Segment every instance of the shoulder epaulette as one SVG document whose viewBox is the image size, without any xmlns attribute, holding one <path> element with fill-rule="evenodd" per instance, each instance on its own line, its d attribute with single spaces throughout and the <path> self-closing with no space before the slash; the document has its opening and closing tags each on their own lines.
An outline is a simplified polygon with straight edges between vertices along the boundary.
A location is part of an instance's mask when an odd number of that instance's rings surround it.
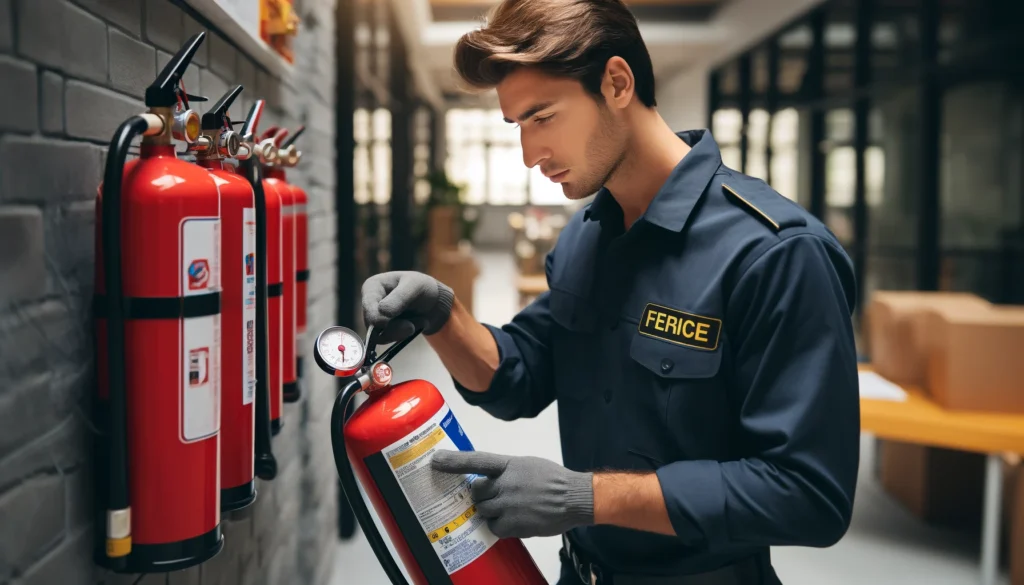
<svg viewBox="0 0 1024 585">
<path fill-rule="evenodd" d="M 723 182 L 722 187 L 728 198 L 738 202 L 760 220 L 764 222 L 776 232 L 792 227 L 801 227 L 807 225 L 806 217 L 799 206 L 776 192 L 764 183 L 759 187 L 746 182 L 737 183 L 739 187 L 734 186 L 728 182 Z"/>
</svg>

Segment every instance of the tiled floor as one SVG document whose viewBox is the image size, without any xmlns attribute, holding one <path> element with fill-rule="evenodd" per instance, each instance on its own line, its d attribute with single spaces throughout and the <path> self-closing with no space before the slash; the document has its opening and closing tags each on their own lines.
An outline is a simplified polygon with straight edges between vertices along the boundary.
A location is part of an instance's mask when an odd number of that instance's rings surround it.
<svg viewBox="0 0 1024 585">
<path fill-rule="evenodd" d="M 974 539 L 923 526 L 884 494 L 872 477 L 873 460 L 870 437 L 865 437 L 861 474 L 852 526 L 844 539 L 829 549 L 786 548 L 773 550 L 773 561 L 782 580 L 787 585 L 884 585 L 888 584 L 971 585 L 978 583 L 977 544 Z M 478 449 L 517 455 L 531 454 L 560 461 L 556 403 L 535 419 L 506 422 L 499 421 L 461 401 L 441 364 L 425 342 L 418 340 L 394 361 L 396 376 L 401 379 L 414 377 L 429 379 L 439 387 Z M 475 313 L 480 320 L 491 323 L 505 323 L 517 307 L 512 259 L 500 253 L 488 253 L 481 256 L 481 274 L 477 284 Z M 387 585 L 385 578 L 366 542 L 358 532 L 353 541 L 339 544 L 333 585 Z M 560 544 L 556 538 L 527 539 L 526 545 L 547 578 L 553 583 L 558 573 L 557 552 Z"/>
</svg>

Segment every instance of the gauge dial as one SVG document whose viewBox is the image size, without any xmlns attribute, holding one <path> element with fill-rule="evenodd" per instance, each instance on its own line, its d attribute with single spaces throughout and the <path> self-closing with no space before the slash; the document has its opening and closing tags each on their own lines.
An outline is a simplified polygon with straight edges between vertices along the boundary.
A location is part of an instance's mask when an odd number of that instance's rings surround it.
<svg viewBox="0 0 1024 585">
<path fill-rule="evenodd" d="M 357 372 L 362 365 L 365 357 L 363 342 L 357 334 L 348 328 L 338 326 L 325 329 L 316 340 L 315 351 L 316 361 L 324 371 L 332 375 L 342 377 L 349 376 Z"/>
</svg>

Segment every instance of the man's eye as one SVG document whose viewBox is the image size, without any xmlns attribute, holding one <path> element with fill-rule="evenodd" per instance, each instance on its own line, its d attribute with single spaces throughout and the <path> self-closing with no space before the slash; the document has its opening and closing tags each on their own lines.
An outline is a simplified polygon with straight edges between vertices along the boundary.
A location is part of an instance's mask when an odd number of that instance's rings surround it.
<svg viewBox="0 0 1024 585">
<path fill-rule="evenodd" d="M 539 125 L 541 125 L 549 121 L 553 118 L 555 114 L 550 114 L 550 115 L 543 117 L 539 117 L 535 119 L 535 123 Z"/>
</svg>

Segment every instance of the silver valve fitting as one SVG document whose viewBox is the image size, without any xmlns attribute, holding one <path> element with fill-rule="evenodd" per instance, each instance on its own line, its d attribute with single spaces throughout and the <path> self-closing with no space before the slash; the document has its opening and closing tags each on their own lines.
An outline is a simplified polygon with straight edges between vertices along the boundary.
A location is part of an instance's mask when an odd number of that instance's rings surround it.
<svg viewBox="0 0 1024 585">
<path fill-rule="evenodd" d="M 279 152 L 280 159 L 283 165 L 290 167 L 293 167 L 297 165 L 301 157 L 301 153 L 293 143 L 283 150 Z"/>
<path fill-rule="evenodd" d="M 240 141 L 239 148 L 234 157 L 236 159 L 240 161 L 245 161 L 252 157 L 253 153 L 253 145 L 248 142 Z"/>
<path fill-rule="evenodd" d="M 226 158 L 236 158 L 242 146 L 241 136 L 235 131 L 228 130 L 222 132 L 219 139 L 220 144 L 218 145 L 219 153 Z"/>
<path fill-rule="evenodd" d="M 272 138 L 268 138 L 259 143 L 256 147 L 257 152 L 256 153 L 261 163 L 265 165 L 274 165 L 278 162 L 280 153 Z"/>
<path fill-rule="evenodd" d="M 174 113 L 174 117 L 172 129 L 174 138 L 186 143 L 188 145 L 192 145 L 196 143 L 200 136 L 201 126 L 201 120 L 198 114 L 192 110 L 179 110 Z"/>
</svg>

